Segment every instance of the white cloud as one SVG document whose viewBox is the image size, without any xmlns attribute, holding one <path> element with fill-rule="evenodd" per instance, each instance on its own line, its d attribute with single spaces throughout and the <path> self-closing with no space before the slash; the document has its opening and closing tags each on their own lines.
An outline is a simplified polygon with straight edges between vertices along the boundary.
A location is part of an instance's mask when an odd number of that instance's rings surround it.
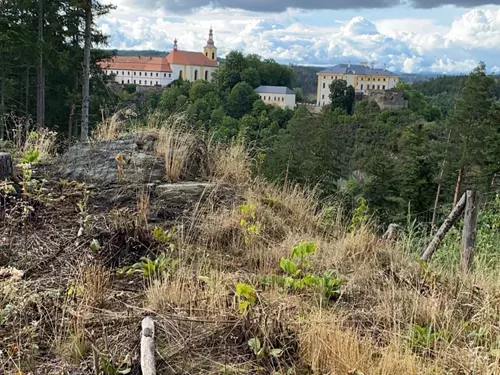
<svg viewBox="0 0 500 375">
<path fill-rule="evenodd" d="M 292 9 L 282 13 L 274 14 L 251 12 L 234 9 L 218 9 L 206 8 L 184 18 L 161 9 L 150 11 L 125 6 L 117 9 L 99 22 L 101 29 L 111 36 L 110 43 L 112 48 L 127 49 L 155 49 L 167 51 L 171 49 L 175 37 L 179 40 L 179 48 L 189 50 L 201 50 L 206 41 L 209 27 L 213 25 L 216 44 L 222 57 L 233 49 L 248 53 L 255 53 L 267 58 L 273 58 L 281 62 L 317 65 L 331 65 L 341 62 L 375 61 L 377 65 L 387 64 L 388 69 L 407 72 L 431 71 L 442 72 L 468 72 L 481 60 L 492 63 L 500 58 L 500 51 L 495 47 L 500 46 L 500 9 L 475 9 L 465 13 L 448 26 L 440 25 L 429 19 L 416 18 L 371 20 L 360 16 L 344 21 L 333 21 L 327 26 L 307 25 L 296 20 L 304 11 Z M 127 0 L 117 0 L 126 4 Z"/>
</svg>

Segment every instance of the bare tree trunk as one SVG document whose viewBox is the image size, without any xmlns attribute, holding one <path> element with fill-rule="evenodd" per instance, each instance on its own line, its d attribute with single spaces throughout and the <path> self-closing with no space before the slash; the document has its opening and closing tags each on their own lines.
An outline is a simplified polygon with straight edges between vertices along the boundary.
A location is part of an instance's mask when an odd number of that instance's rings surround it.
<svg viewBox="0 0 500 375">
<path fill-rule="evenodd" d="M 82 107 L 81 141 L 88 141 L 89 125 L 89 103 L 90 99 L 89 95 L 90 85 L 90 61 L 91 39 L 92 11 L 92 0 L 86 0 L 85 13 L 85 31 L 84 54 L 84 63 L 83 84 Z"/>
<path fill-rule="evenodd" d="M 434 203 L 432 219 L 431 224 L 431 234 L 434 230 L 434 229 L 436 221 L 437 209 L 439 201 L 441 187 L 442 177 L 443 179 L 444 168 L 446 161 L 446 157 L 447 151 L 443 159 L 442 163 L 439 177 L 439 181 L 436 193 L 435 201 Z M 450 129 L 447 140 L 447 145 L 449 144 L 451 135 L 451 131 Z"/>
<path fill-rule="evenodd" d="M 453 204 L 454 206 L 456 205 L 460 195 L 460 193 L 462 186 L 462 181 L 463 177 L 464 167 L 461 167 L 458 174 L 457 181 L 455 189 Z"/>
<path fill-rule="evenodd" d="M 469 271 L 472 264 L 474 251 L 476 240 L 476 232 L 478 209 L 478 203 L 479 199 L 478 194 L 474 191 L 466 191 L 466 204 L 464 218 L 464 225 L 462 235 L 461 258 L 461 264 L 462 270 L 465 274 Z"/>
<path fill-rule="evenodd" d="M 466 202 L 466 198 L 465 193 L 460 200 L 443 223 L 427 247 L 421 257 L 421 260 L 428 261 L 430 260 L 433 254 L 437 249 L 440 243 L 446 234 L 454 223 L 464 210 Z"/>
<path fill-rule="evenodd" d="M 1 69 L 2 73 L 1 77 L 0 96 L 0 140 L 3 140 L 5 136 L 6 127 L 5 110 L 5 69 Z M 3 55 L 2 57 L 2 67 L 3 65 Z"/>
<path fill-rule="evenodd" d="M 30 74 L 30 66 L 27 66 L 26 69 L 26 77 L 25 96 L 25 115 L 27 119 L 29 116 L 29 94 Z"/>
<path fill-rule="evenodd" d="M 44 126 L 45 122 L 45 76 L 43 64 L 43 56 L 44 28 L 43 24 L 44 18 L 44 7 L 43 0 L 38 0 L 38 42 L 40 51 L 38 64 L 37 71 L 37 123 L 39 127 Z"/>
</svg>

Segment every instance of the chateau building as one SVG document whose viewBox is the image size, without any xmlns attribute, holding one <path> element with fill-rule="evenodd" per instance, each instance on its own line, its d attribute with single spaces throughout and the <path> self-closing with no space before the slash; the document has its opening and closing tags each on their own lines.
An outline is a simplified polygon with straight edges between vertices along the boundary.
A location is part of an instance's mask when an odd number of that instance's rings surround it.
<svg viewBox="0 0 500 375">
<path fill-rule="evenodd" d="M 318 72 L 317 105 L 322 106 L 330 104 L 330 86 L 333 80 L 345 80 L 348 86 L 352 85 L 357 93 L 367 94 L 373 90 L 389 90 L 395 87 L 399 81 L 399 77 L 385 68 L 375 68 L 372 62 L 369 67 L 367 63 L 362 62 L 359 64 L 339 64 L 331 68 Z"/>
<path fill-rule="evenodd" d="M 202 52 L 183 51 L 178 49 L 177 40 L 174 40 L 173 50 L 166 57 L 134 56 L 116 56 L 108 60 L 101 61 L 100 65 L 107 74 L 113 74 L 117 83 L 122 84 L 135 84 L 141 86 L 167 86 L 175 80 L 181 78 L 188 81 L 203 80 L 211 81 L 213 72 L 218 69 L 217 52 L 213 38 L 213 30 L 210 28 L 208 40 Z"/>
<path fill-rule="evenodd" d="M 253 91 L 259 94 L 260 99 L 266 104 L 270 104 L 278 106 L 282 108 L 288 108 L 292 109 L 295 107 L 296 95 L 294 91 L 287 87 L 283 86 L 260 86 Z"/>
</svg>

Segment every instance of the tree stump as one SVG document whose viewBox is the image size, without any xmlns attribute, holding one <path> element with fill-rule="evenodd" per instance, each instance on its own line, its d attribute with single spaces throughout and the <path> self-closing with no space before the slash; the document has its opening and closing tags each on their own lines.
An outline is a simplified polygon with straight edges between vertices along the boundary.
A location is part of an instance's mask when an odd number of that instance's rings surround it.
<svg viewBox="0 0 500 375">
<path fill-rule="evenodd" d="M 13 172 L 11 155 L 9 153 L 1 152 L 0 153 L 0 180 L 4 180 L 10 178 Z"/>
</svg>

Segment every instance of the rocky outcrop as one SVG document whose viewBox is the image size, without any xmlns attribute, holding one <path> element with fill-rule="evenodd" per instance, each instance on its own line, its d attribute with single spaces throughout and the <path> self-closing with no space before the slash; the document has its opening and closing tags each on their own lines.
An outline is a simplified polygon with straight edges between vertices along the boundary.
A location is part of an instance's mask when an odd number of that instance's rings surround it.
<svg viewBox="0 0 500 375">
<path fill-rule="evenodd" d="M 156 147 L 160 136 L 155 132 L 139 132 L 125 135 L 115 140 L 85 143 L 78 143 L 67 150 L 60 159 L 60 173 L 63 177 L 74 180 L 95 182 L 103 185 L 117 183 L 144 183 L 167 180 L 165 160 L 171 160 L 177 156 L 165 155 Z M 199 139 L 194 139 L 189 145 L 176 144 L 178 154 L 186 158 L 180 176 L 176 180 L 188 181 L 199 180 L 206 174 L 208 157 L 205 143 Z M 189 147 L 188 152 L 183 148 Z"/>
<path fill-rule="evenodd" d="M 134 183 L 143 183 L 163 180 L 165 173 L 165 162 L 164 157 L 155 153 L 155 147 L 157 140 L 157 133 L 152 132 L 148 133 L 140 133 L 127 135 L 117 140 L 88 143 L 79 143 L 71 147 L 60 159 L 60 173 L 63 177 L 76 180 L 97 182 L 102 185 L 121 182 Z"/>
</svg>

